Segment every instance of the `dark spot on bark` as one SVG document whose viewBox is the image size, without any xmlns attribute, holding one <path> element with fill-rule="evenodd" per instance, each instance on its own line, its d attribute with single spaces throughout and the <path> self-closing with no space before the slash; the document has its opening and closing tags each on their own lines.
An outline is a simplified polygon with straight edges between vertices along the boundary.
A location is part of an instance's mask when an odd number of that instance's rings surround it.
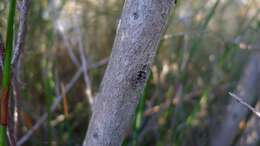
<svg viewBox="0 0 260 146">
<path fill-rule="evenodd" d="M 138 67 L 137 66 L 137 71 L 132 78 L 132 86 L 135 88 L 145 83 L 146 79 L 147 79 L 148 65 L 144 64 L 146 65 L 142 65 Z"/>
<path fill-rule="evenodd" d="M 139 16 L 137 12 L 134 12 L 133 15 L 134 20 L 138 19 Z"/>
<path fill-rule="evenodd" d="M 93 136 L 94 139 L 98 139 L 98 134 L 96 133 L 94 133 Z"/>
<path fill-rule="evenodd" d="M 141 70 L 139 72 L 138 70 L 137 76 L 136 80 L 137 78 L 137 81 L 141 82 L 145 80 L 146 78 L 146 72 Z"/>
</svg>

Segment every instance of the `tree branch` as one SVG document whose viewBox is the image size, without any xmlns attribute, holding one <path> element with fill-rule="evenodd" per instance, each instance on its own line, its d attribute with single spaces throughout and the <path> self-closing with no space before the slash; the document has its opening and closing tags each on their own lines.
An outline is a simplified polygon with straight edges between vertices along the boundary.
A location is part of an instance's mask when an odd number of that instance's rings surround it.
<svg viewBox="0 0 260 146">
<path fill-rule="evenodd" d="M 211 139 L 211 146 L 230 146 L 235 137 L 237 133 L 239 126 L 240 121 L 245 119 L 247 114 L 249 113 L 249 110 L 245 109 L 242 105 L 241 107 L 241 100 L 244 103 L 253 104 L 255 99 L 255 96 L 257 81 L 259 74 L 260 54 L 253 54 L 250 59 L 249 62 L 244 70 L 244 72 L 238 85 L 236 90 L 236 94 L 240 97 L 239 101 L 240 101 L 239 103 L 233 100 L 231 100 L 227 108 L 224 118 L 225 119 L 221 124 L 219 128 L 217 129 L 216 134 L 213 135 Z"/>
<path fill-rule="evenodd" d="M 258 117 L 260 118 L 260 112 L 256 111 L 253 107 L 244 101 L 238 96 L 233 93 L 229 92 L 229 95 L 235 99 L 240 103 L 247 108 L 252 112 Z"/>
<path fill-rule="evenodd" d="M 26 17 L 28 13 L 28 9 L 30 1 L 31 0 L 22 0 L 22 2 L 20 4 L 20 9 L 19 26 L 17 36 L 16 42 L 14 50 L 14 52 L 12 60 L 12 64 L 17 64 L 18 61 L 21 53 L 22 51 L 23 45 L 25 41 L 26 29 L 26 18 L 28 17 Z"/>
<path fill-rule="evenodd" d="M 119 146 L 122 142 L 125 136 L 126 130 L 130 125 L 135 109 L 137 105 L 139 96 L 142 94 L 144 88 L 144 84 L 147 79 L 149 69 L 154 59 L 161 36 L 165 29 L 166 25 L 166 21 L 171 9 L 174 4 L 173 0 L 126 0 L 118 26 L 117 33 L 108 66 L 100 86 L 100 91 L 96 97 L 93 106 L 93 114 L 91 118 L 87 134 L 83 146 Z"/>
</svg>

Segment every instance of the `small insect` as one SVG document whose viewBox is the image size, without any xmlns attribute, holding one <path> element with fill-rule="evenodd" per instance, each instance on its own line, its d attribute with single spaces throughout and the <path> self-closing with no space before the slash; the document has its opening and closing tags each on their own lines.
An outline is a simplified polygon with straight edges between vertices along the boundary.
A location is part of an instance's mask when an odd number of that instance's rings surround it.
<svg viewBox="0 0 260 146">
<path fill-rule="evenodd" d="M 174 0 L 175 6 L 177 4 L 177 0 Z"/>
<path fill-rule="evenodd" d="M 141 70 L 142 71 L 138 71 L 136 80 L 138 81 L 142 81 L 146 79 L 146 72 Z"/>
<path fill-rule="evenodd" d="M 135 73 L 132 79 L 133 87 L 136 87 L 144 83 L 145 83 L 147 77 L 148 65 L 143 65 L 139 67 L 137 68 L 139 68 L 137 72 Z"/>
</svg>

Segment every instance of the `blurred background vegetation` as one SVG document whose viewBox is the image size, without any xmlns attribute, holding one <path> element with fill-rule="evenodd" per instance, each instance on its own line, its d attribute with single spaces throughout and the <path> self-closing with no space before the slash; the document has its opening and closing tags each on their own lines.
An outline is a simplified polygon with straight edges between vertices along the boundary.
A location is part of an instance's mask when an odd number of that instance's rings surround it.
<svg viewBox="0 0 260 146">
<path fill-rule="evenodd" d="M 179 0 L 169 20 L 168 28 L 161 40 L 159 51 L 153 66 L 152 71 L 143 96 L 141 97 L 132 128 L 127 131 L 124 145 L 165 146 L 171 145 L 176 146 L 205 146 L 209 144 L 210 136 L 216 131 L 218 126 L 223 119 L 225 108 L 230 98 L 227 93 L 234 90 L 240 78 L 250 53 L 259 51 L 260 47 L 260 0 Z M 47 120 L 33 134 L 24 145 L 43 145 L 74 146 L 82 144 L 86 131 L 91 112 L 92 99 L 98 91 L 99 85 L 106 67 L 106 63 L 110 54 L 123 3 L 119 0 L 42 0 L 32 0 L 29 10 L 26 41 L 19 67 L 17 93 L 19 93 L 18 103 L 19 113 L 17 125 L 18 129 L 17 135 L 18 139 L 27 133 L 45 112 L 49 113 Z M 7 0 L 0 0 L 0 31 L 3 37 L 6 32 Z M 59 95 L 64 98 L 54 111 L 51 107 Z M 71 79 L 76 81 L 68 86 Z"/>
</svg>

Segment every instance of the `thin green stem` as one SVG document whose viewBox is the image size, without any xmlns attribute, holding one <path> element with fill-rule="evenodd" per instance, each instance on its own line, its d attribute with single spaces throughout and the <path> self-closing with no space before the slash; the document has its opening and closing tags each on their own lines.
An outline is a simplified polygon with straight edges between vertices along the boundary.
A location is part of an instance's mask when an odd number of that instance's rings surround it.
<svg viewBox="0 0 260 146">
<path fill-rule="evenodd" d="M 7 146 L 6 141 L 6 128 L 7 127 L 0 125 L 0 145 L 3 146 Z"/>
<path fill-rule="evenodd" d="M 4 65 L 3 76 L 3 80 L 2 84 L 3 88 L 7 89 L 8 88 L 11 76 L 11 61 L 12 57 L 13 43 L 13 33 L 14 21 L 16 5 L 16 0 L 10 0 L 9 10 L 8 21 L 7 31 L 6 42 L 6 47 L 4 57 Z"/>
<path fill-rule="evenodd" d="M 7 145 L 6 136 L 6 130 L 7 118 L 6 116 L 8 112 L 7 106 L 2 106 L 4 105 L 8 105 L 8 95 L 9 87 L 11 76 L 11 64 L 13 45 L 13 31 L 15 14 L 16 6 L 16 0 L 10 0 L 9 7 L 8 22 L 7 27 L 6 46 L 5 50 L 4 51 L 4 63 L 3 72 L 2 89 L 1 106 L 1 123 L 3 124 L 5 124 L 0 126 L 0 144 L 1 146 L 5 146 Z"/>
</svg>

